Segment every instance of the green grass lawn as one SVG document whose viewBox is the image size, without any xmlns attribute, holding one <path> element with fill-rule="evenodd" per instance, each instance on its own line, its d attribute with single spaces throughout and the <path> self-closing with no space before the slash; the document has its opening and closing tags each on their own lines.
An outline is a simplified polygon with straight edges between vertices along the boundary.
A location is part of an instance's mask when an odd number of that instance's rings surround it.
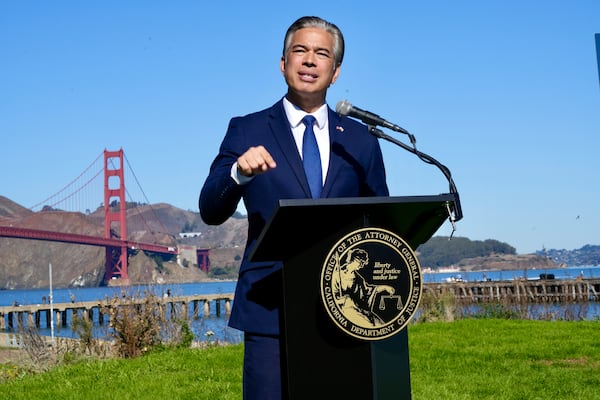
<svg viewBox="0 0 600 400">
<path fill-rule="evenodd" d="M 466 319 L 450 323 L 430 323 L 413 325 L 409 329 L 412 386 L 414 399 L 546 399 L 600 399 L 600 321 L 578 322 L 515 320 Z"/>
<path fill-rule="evenodd" d="M 600 321 L 543 321 L 521 320 L 467 319 L 454 322 L 422 323 L 409 326 L 412 392 L 414 400 L 453 399 L 534 399 L 553 400 L 600 399 Z M 157 351 L 135 359 L 89 360 L 59 366 L 41 374 L 30 375 L 0 383 L 0 399 L 213 399 L 241 399 L 241 369 L 243 353 L 242 344 L 224 347 L 212 347 L 205 349 L 177 349 Z"/>
</svg>

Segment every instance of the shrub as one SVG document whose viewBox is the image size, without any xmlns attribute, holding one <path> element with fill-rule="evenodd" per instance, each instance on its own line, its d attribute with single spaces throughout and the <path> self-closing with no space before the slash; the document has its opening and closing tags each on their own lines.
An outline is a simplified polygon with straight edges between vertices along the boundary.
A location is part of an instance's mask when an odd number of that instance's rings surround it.
<svg viewBox="0 0 600 400">
<path fill-rule="evenodd" d="M 181 314 L 181 310 L 173 303 L 163 303 L 159 297 L 152 293 L 145 293 L 140 296 L 128 296 L 123 294 L 105 302 L 101 308 L 103 313 L 109 315 L 111 328 L 110 335 L 114 341 L 117 353 L 120 357 L 131 358 L 141 355 L 157 346 L 165 346 L 174 345 L 179 347 L 190 346 L 194 337 L 187 320 L 187 316 Z M 167 307 L 171 308 L 168 316 L 166 312 Z"/>
</svg>

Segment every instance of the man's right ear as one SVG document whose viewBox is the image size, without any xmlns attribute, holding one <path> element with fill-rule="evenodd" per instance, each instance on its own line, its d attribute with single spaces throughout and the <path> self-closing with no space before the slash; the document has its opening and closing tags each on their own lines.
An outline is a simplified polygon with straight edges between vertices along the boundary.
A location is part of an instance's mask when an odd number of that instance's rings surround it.
<svg viewBox="0 0 600 400">
<path fill-rule="evenodd" d="M 285 71 L 285 58 L 283 55 L 280 60 L 280 70 L 284 75 Z"/>
</svg>

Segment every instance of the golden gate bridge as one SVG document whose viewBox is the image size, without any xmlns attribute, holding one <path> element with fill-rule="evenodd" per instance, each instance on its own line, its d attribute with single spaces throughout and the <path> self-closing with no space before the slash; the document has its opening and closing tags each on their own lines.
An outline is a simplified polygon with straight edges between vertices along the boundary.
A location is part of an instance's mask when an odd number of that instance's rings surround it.
<svg viewBox="0 0 600 400">
<path fill-rule="evenodd" d="M 32 212 L 41 207 L 39 211 L 59 209 L 63 210 L 72 209 L 81 210 L 85 201 L 80 199 L 91 196 L 97 198 L 98 194 L 93 193 L 98 186 L 97 181 L 103 175 L 103 197 L 104 233 L 102 237 L 0 225 L 0 237 L 48 241 L 105 247 L 105 271 L 104 278 L 105 284 L 117 278 L 121 284 L 129 284 L 128 267 L 128 250 L 140 250 L 165 255 L 177 256 L 178 250 L 176 245 L 165 245 L 128 240 L 127 232 L 127 214 L 128 204 L 139 204 L 132 201 L 128 203 L 126 199 L 127 191 L 125 185 L 124 151 L 121 149 L 117 151 L 104 150 L 80 175 L 59 191 L 36 205 L 29 208 Z M 208 272 L 209 265 L 207 249 L 198 249 L 197 253 L 198 267 Z M 157 216 L 156 217 L 166 234 L 167 230 Z M 98 167 L 99 161 L 103 155 L 103 167 Z M 129 170 L 137 181 L 130 165 Z M 90 213 L 90 208 L 86 208 L 86 213 Z"/>
</svg>

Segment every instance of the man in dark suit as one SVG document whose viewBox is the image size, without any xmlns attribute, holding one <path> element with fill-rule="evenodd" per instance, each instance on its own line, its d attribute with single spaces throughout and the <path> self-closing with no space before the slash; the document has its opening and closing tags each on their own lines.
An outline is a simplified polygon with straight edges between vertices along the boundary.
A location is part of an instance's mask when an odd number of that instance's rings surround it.
<svg viewBox="0 0 600 400">
<path fill-rule="evenodd" d="M 365 125 L 335 113 L 326 104 L 327 88 L 338 79 L 344 52 L 344 41 L 341 31 L 333 24 L 316 17 L 303 17 L 294 22 L 286 33 L 280 67 L 288 86 L 287 95 L 270 108 L 242 117 L 233 118 L 201 192 L 199 202 L 200 215 L 207 224 L 222 224 L 236 211 L 239 202 L 242 198 L 248 215 L 248 241 L 240 268 L 234 303 L 229 325 L 244 332 L 244 399 L 281 399 L 281 380 L 279 348 L 279 315 L 281 303 L 281 264 L 249 262 L 248 257 L 259 235 L 281 199 L 296 199 L 316 197 L 341 197 L 388 196 L 388 192 L 382 155 L 377 139 L 369 133 Z M 315 162 L 319 182 L 311 189 L 302 162 L 310 156 L 303 156 L 303 136 L 305 132 L 314 132 L 318 146 Z M 312 121 L 305 121 L 306 114 L 314 117 Z"/>
</svg>

